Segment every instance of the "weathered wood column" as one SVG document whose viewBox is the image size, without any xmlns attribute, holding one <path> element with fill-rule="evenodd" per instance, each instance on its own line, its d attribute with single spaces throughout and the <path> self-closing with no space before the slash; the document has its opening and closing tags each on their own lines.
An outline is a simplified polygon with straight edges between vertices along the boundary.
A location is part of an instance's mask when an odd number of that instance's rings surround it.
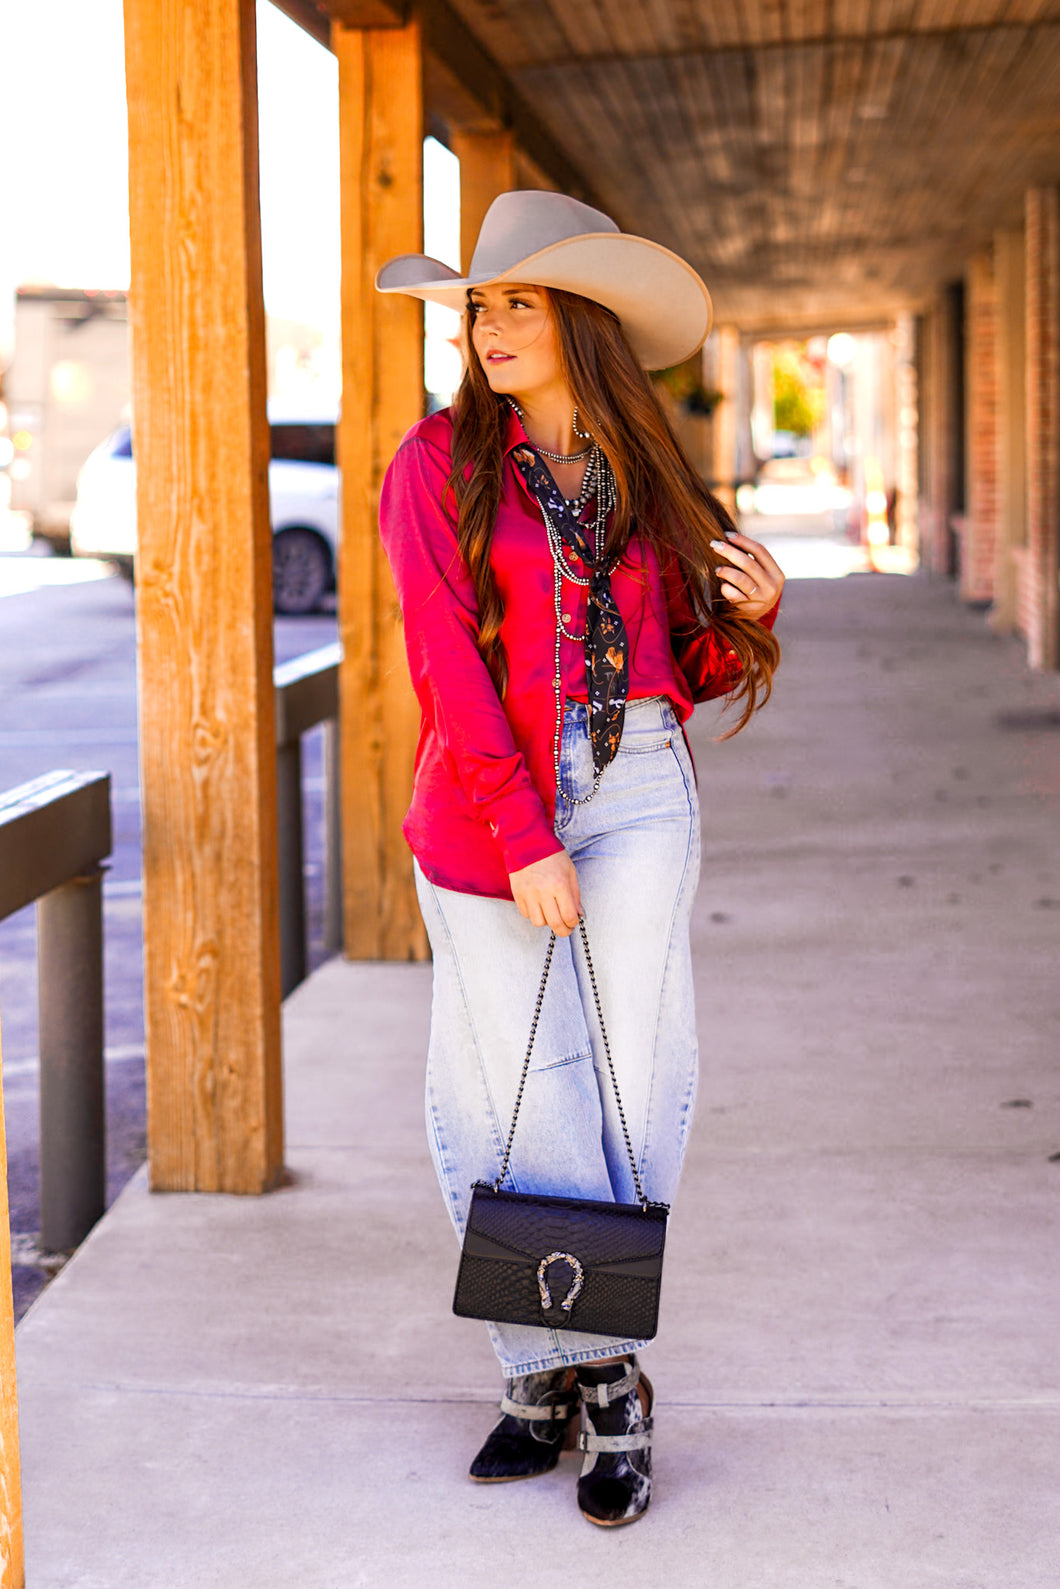
<svg viewBox="0 0 1060 1589">
<path fill-rule="evenodd" d="M 356 29 L 334 24 L 331 39 L 339 70 L 342 287 L 342 400 L 337 442 L 342 476 L 342 521 L 338 567 L 339 629 L 344 653 L 340 670 L 345 956 L 354 959 L 421 959 L 428 950 L 415 895 L 411 857 L 399 828 L 410 797 L 419 712 L 408 677 L 399 611 L 378 532 L 378 498 L 383 475 L 406 430 L 423 415 L 423 315 L 416 299 L 377 294 L 373 284 L 377 268 L 390 256 L 422 248 L 422 151 L 424 132 L 421 34 L 417 22 L 404 27 Z"/>
<path fill-rule="evenodd" d="M 1054 669 L 1060 666 L 1060 389 L 1060 188 L 1053 186 L 1027 190 L 1025 205 L 1026 231 L 1026 282 L 1027 546 L 1023 595 L 1030 662 L 1033 667 Z"/>
<path fill-rule="evenodd" d="M 469 268 L 474 246 L 486 211 L 497 195 L 517 187 L 514 138 L 510 130 L 453 130 L 451 135 L 451 149 L 460 161 L 460 217 L 462 269 L 466 272 Z"/>
<path fill-rule="evenodd" d="M 145 988 L 150 1176 L 153 1189 L 259 1193 L 277 1181 L 283 1164 L 272 621 L 265 348 L 259 228 L 255 0 L 124 0 L 130 143 L 131 305 L 138 532 L 137 583 L 138 669 L 144 856 Z"/>
<path fill-rule="evenodd" d="M 0 1086 L 0 1589 L 24 1589 L 24 1573 L 18 1419 L 15 1371 L 14 1331 L 6 1144 L 2 1090 Z"/>
</svg>

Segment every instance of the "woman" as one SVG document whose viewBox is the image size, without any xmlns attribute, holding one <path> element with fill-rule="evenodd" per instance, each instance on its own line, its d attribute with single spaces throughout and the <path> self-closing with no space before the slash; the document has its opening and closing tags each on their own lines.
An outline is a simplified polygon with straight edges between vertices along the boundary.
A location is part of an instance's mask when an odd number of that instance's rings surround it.
<svg viewBox="0 0 1060 1589">
<path fill-rule="evenodd" d="M 690 358 L 710 331 L 710 299 L 700 277 L 665 248 L 620 232 L 610 218 L 561 194 L 505 193 L 487 213 L 467 278 L 424 256 L 401 256 L 379 271 L 378 288 L 467 308 L 467 369 L 453 405 L 412 427 L 391 464 L 381 496 L 380 528 L 402 608 L 410 669 L 423 714 L 412 802 L 404 826 L 435 963 L 427 1081 L 427 1124 L 432 1156 L 457 1234 L 463 1231 L 473 1182 L 497 1176 L 542 972 L 546 927 L 559 936 L 509 1165 L 516 1190 L 631 1202 L 634 1191 L 580 937 L 570 937 L 584 912 L 608 1036 L 640 1177 L 652 1201 L 673 1202 L 692 1111 L 698 1071 L 688 921 L 699 868 L 699 814 L 693 768 L 681 726 L 697 701 L 728 694 L 741 708 L 733 733 L 768 696 L 779 649 L 770 631 L 784 577 L 766 550 L 737 531 L 681 452 L 644 372 Z M 642 1516 L 651 1496 L 651 1388 L 634 1355 L 645 1342 L 509 1324 L 487 1326 L 506 1380 L 500 1418 L 470 1468 L 484 1481 L 530 1477 L 554 1468 L 580 1403 L 586 1411 L 578 1505 L 590 1521 L 611 1526 Z"/>
</svg>

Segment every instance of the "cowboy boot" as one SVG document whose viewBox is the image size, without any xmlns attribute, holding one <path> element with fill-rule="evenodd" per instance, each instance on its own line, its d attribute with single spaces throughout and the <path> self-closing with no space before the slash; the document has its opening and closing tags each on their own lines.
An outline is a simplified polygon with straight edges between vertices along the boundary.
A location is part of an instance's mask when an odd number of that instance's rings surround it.
<svg viewBox="0 0 1060 1589">
<path fill-rule="evenodd" d="M 578 1411 L 578 1396 L 572 1369 L 562 1368 L 507 1380 L 500 1404 L 501 1416 L 471 1464 L 470 1476 L 478 1482 L 501 1482 L 537 1476 L 551 1470 L 557 1464 L 571 1423 Z"/>
<path fill-rule="evenodd" d="M 605 1527 L 629 1523 L 644 1514 L 650 1501 L 652 1484 L 651 1444 L 653 1393 L 650 1382 L 642 1374 L 634 1356 L 617 1362 L 578 1364 L 577 1373 L 578 1385 L 589 1425 L 578 1436 L 578 1448 L 586 1454 L 577 1489 L 579 1507 L 588 1520 Z"/>
</svg>

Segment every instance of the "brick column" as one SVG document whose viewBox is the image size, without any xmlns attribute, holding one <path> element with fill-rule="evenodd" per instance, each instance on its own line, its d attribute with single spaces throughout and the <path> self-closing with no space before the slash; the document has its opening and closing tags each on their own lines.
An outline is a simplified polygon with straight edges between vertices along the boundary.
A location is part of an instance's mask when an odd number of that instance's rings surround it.
<svg viewBox="0 0 1060 1589">
<path fill-rule="evenodd" d="M 955 542 L 950 520 L 957 511 L 960 495 L 960 458 L 959 435 L 962 425 L 959 382 L 957 372 L 960 337 L 957 296 L 950 287 L 939 294 L 923 323 L 923 348 L 920 434 L 924 451 L 924 487 L 920 516 L 921 562 L 932 573 L 951 576 L 956 570 Z"/>
<path fill-rule="evenodd" d="M 968 602 L 990 601 L 994 593 L 994 570 L 999 508 L 997 472 L 998 398 L 998 309 L 993 250 L 987 247 L 972 259 L 966 278 L 966 350 L 965 373 L 967 397 L 966 462 L 966 495 L 968 510 L 962 537 L 959 573 L 960 595 Z"/>
<path fill-rule="evenodd" d="M 1033 667 L 1055 669 L 1060 665 L 1060 634 L 1058 630 L 1058 575 L 1060 571 L 1060 377 L 1057 352 L 1060 345 L 1060 187 L 1028 189 L 1025 202 L 1026 265 L 1027 548 L 1020 591 L 1020 629 L 1027 635 L 1029 659 Z"/>
<path fill-rule="evenodd" d="M 1026 270 L 1023 228 L 996 232 L 994 240 L 995 279 L 997 300 L 998 422 L 996 427 L 998 523 L 995 547 L 994 602 L 990 623 L 998 633 L 1012 633 L 1017 627 L 1018 573 L 1023 562 L 1026 539 L 1026 392 L 1025 308 Z"/>
</svg>

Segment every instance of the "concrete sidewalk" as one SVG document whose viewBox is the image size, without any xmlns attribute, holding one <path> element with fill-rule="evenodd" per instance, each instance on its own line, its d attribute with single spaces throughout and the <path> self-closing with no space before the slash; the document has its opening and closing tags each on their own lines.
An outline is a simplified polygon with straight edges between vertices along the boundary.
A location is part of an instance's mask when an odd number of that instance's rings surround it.
<svg viewBox="0 0 1060 1589">
<path fill-rule="evenodd" d="M 573 1589 L 708 1585 L 730 1589 L 1053 1589 L 1060 1579 L 1057 1209 L 1060 1205 L 1057 948 L 1060 931 L 1060 678 L 1028 674 L 1019 651 L 930 581 L 871 575 L 789 585 L 779 631 L 787 651 L 774 702 L 746 735 L 717 747 L 708 713 L 694 727 L 707 844 L 695 926 L 704 1078 L 685 1182 L 671 1225 L 661 1335 L 645 1358 L 658 1394 L 655 1501 L 642 1523 L 610 1534 L 589 1528 L 574 1506 L 575 1458 L 532 1484 L 479 1487 L 465 1468 L 490 1423 L 499 1379 L 483 1329 L 448 1312 L 457 1252 L 428 1161 L 420 1108 L 430 969 L 330 962 L 285 1005 L 290 1186 L 266 1199 L 148 1195 L 139 1176 L 18 1328 L 29 1589 L 319 1589 L 571 1585 Z"/>
</svg>

